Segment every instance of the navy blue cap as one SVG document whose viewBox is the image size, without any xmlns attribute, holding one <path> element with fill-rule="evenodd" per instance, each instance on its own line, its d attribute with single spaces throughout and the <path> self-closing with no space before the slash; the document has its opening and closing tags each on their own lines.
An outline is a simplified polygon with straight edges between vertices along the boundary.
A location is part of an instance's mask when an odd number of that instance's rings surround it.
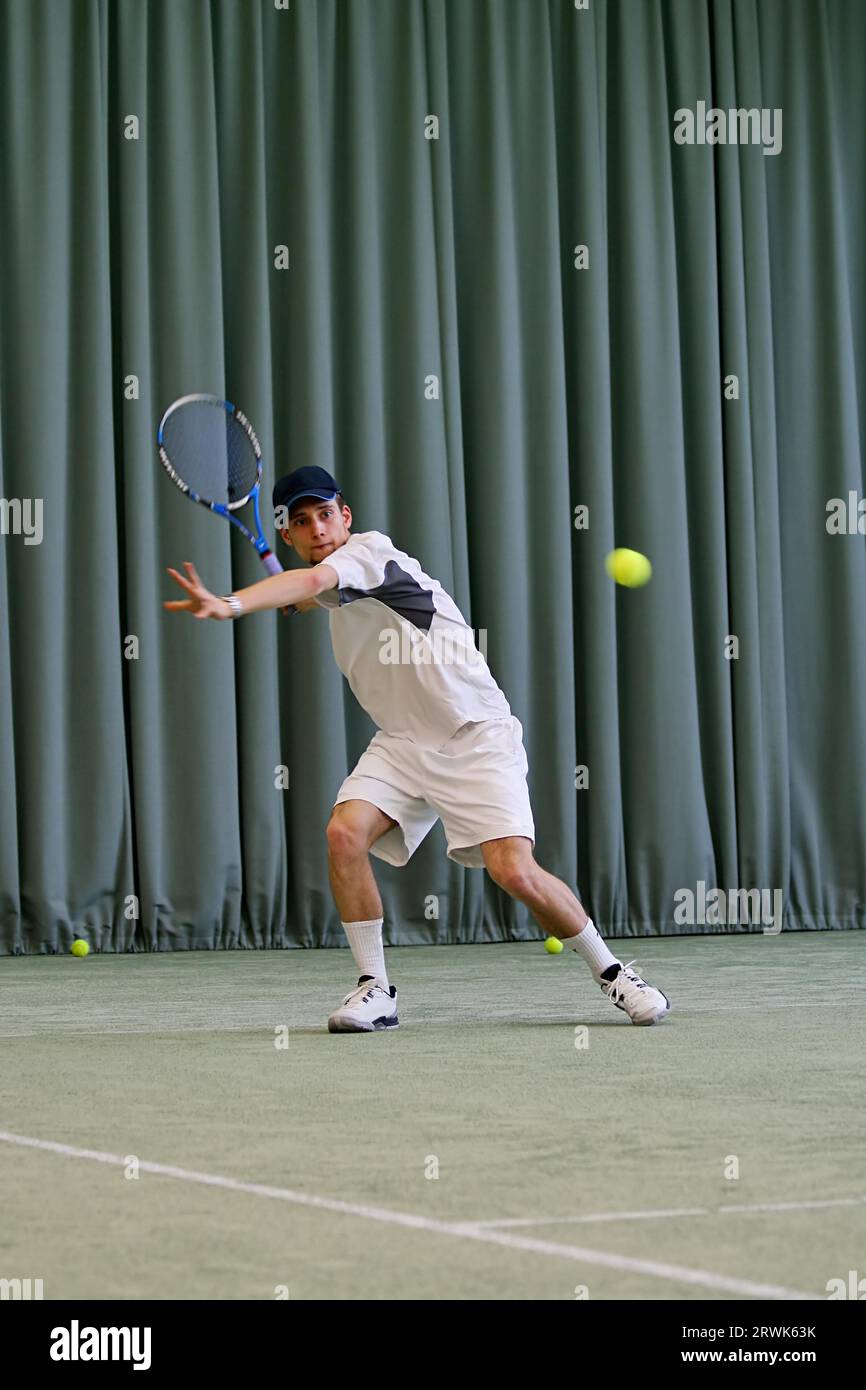
<svg viewBox="0 0 866 1390">
<path fill-rule="evenodd" d="M 274 487 L 272 496 L 274 509 L 284 505 L 289 512 L 294 503 L 305 497 L 312 497 L 324 500 L 332 500 L 340 490 L 336 480 L 325 470 L 316 466 L 304 466 L 278 480 Z"/>
</svg>

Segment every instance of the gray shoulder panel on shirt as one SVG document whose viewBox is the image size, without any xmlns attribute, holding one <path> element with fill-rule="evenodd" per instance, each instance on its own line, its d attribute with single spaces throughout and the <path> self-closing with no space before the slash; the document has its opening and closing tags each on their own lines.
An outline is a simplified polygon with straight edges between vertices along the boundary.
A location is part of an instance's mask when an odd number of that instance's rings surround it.
<svg viewBox="0 0 866 1390">
<path fill-rule="evenodd" d="M 349 588 L 339 588 L 339 602 L 341 607 L 355 600 L 370 597 L 377 599 L 405 619 L 424 631 L 429 631 L 436 611 L 431 590 L 427 590 L 412 576 L 402 569 L 396 561 L 391 560 L 386 563 L 383 583 L 376 587 L 368 590 Z"/>
</svg>

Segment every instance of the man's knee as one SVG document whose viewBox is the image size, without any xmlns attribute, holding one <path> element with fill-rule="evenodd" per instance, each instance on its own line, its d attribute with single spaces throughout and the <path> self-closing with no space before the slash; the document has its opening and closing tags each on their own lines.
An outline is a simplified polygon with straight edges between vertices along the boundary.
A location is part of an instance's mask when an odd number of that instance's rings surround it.
<svg viewBox="0 0 866 1390">
<path fill-rule="evenodd" d="M 326 829 L 329 854 L 333 859 L 342 861 L 354 859 L 364 855 L 375 841 L 396 822 L 372 806 L 368 810 L 358 807 L 351 807 L 341 802 L 333 810 Z"/>
<path fill-rule="evenodd" d="M 344 814 L 339 816 L 333 815 L 328 823 L 326 833 L 329 852 L 332 858 L 342 860 L 355 858 L 363 854 L 368 848 L 363 826 L 358 819 Z"/>
<path fill-rule="evenodd" d="M 535 895 L 537 883 L 535 874 L 525 868 L 512 868 L 505 871 L 502 876 L 496 878 L 497 883 L 513 897 L 523 902 L 531 901 Z"/>
<path fill-rule="evenodd" d="M 522 843 L 517 847 L 489 842 L 481 848 L 487 870 L 493 880 L 513 897 L 522 900 L 532 897 L 536 888 L 538 873 L 538 867 L 533 860 L 530 847 Z"/>
</svg>

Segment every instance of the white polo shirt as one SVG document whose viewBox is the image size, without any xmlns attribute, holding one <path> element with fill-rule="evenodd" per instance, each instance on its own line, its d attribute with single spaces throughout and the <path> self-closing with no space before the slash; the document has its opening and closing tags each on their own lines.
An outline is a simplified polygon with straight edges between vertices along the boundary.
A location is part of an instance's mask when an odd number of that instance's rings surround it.
<svg viewBox="0 0 866 1390">
<path fill-rule="evenodd" d="M 351 535 L 349 541 L 321 560 L 339 575 L 338 587 L 323 591 L 315 600 L 329 611 L 330 632 L 335 659 L 358 701 L 378 727 L 387 733 L 410 738 L 421 747 L 437 750 L 466 722 L 509 717 L 512 712 L 475 642 L 474 635 L 457 606 L 438 581 L 427 575 L 413 557 L 395 547 L 387 534 L 373 531 Z"/>
</svg>

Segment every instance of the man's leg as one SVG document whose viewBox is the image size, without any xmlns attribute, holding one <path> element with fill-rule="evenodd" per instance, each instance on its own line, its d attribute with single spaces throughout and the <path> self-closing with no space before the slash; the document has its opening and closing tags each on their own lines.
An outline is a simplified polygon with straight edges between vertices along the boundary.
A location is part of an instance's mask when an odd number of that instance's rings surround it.
<svg viewBox="0 0 866 1390">
<path fill-rule="evenodd" d="M 597 982 L 615 976 L 617 967 L 621 964 L 608 948 L 577 898 L 565 884 L 536 863 L 533 856 L 531 842 L 527 837 L 512 836 L 483 842 L 481 848 L 486 867 L 492 878 L 510 894 L 528 907 L 545 932 L 562 940 L 587 962 Z"/>
<path fill-rule="evenodd" d="M 327 1021 L 331 1033 L 357 1033 L 396 1028 L 398 1024 L 395 989 L 387 979 L 382 939 L 383 913 L 381 899 L 369 861 L 369 847 L 396 822 L 371 803 L 362 799 L 350 799 L 335 806 L 327 828 L 330 882 L 359 975 L 359 983 Z"/>
<path fill-rule="evenodd" d="M 343 923 L 382 918 L 383 912 L 381 898 L 369 860 L 369 849 L 376 840 L 397 823 L 370 802 L 353 798 L 334 806 L 327 828 L 329 875 L 332 892 Z"/>
<path fill-rule="evenodd" d="M 614 1004 L 627 1012 L 634 1023 L 651 1024 L 661 1020 L 670 1007 L 666 996 L 648 984 L 613 955 L 576 897 L 564 883 L 543 869 L 534 860 L 531 841 L 527 837 L 511 836 L 483 842 L 480 846 L 487 870 L 493 879 L 511 895 L 528 907 L 545 932 L 561 939 L 587 962 L 596 980 Z"/>
<path fill-rule="evenodd" d="M 329 875 L 332 891 L 360 977 L 369 977 L 387 991 L 390 987 L 384 959 L 382 902 L 369 859 L 369 847 L 397 822 L 371 803 L 362 799 L 352 799 L 335 805 L 327 828 Z"/>
<path fill-rule="evenodd" d="M 568 886 L 537 864 L 533 857 L 531 842 L 525 837 L 512 836 L 486 841 L 480 845 L 487 870 L 491 877 L 510 894 L 528 907 L 545 932 L 564 940 L 574 937 L 583 930 L 589 920 L 584 908 Z"/>
</svg>

